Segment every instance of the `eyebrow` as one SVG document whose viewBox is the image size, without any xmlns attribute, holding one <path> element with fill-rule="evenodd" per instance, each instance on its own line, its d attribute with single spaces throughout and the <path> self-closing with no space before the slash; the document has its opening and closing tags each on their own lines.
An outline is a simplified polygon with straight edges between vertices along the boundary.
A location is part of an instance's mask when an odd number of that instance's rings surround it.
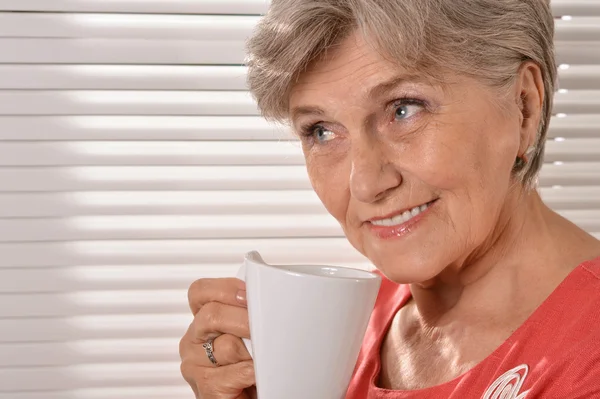
<svg viewBox="0 0 600 399">
<path fill-rule="evenodd" d="M 421 83 L 425 81 L 423 77 L 419 75 L 413 74 L 410 75 L 404 74 L 403 75 L 392 77 L 392 78 L 377 85 L 370 89 L 367 94 L 367 98 L 372 100 L 372 99 L 383 96 L 389 91 L 406 82 L 410 82 Z"/>
<path fill-rule="evenodd" d="M 406 82 L 424 82 L 423 77 L 415 74 L 408 75 L 404 74 L 402 75 L 393 77 L 388 80 L 378 84 L 368 91 L 366 98 L 372 100 L 386 94 L 389 91 Z M 291 121 L 295 121 L 298 117 L 305 116 L 322 116 L 326 114 L 324 110 L 316 106 L 301 106 L 299 107 L 294 107 L 291 111 Z"/>
<path fill-rule="evenodd" d="M 321 116 L 325 114 L 324 110 L 316 106 L 299 106 L 301 107 L 296 107 L 292 109 L 291 114 L 291 120 L 294 121 L 299 117 L 308 115 Z"/>
</svg>

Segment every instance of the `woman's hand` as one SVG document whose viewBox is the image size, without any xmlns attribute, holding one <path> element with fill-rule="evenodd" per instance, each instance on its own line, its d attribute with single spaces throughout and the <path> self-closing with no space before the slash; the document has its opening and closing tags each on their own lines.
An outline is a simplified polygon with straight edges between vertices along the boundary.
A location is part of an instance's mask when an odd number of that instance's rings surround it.
<svg viewBox="0 0 600 399">
<path fill-rule="evenodd" d="M 254 369 L 253 361 L 241 338 L 249 338 L 249 324 L 245 296 L 245 283 L 237 279 L 201 279 L 192 284 L 188 293 L 188 300 L 194 319 L 180 343 L 181 369 L 182 374 L 193 390 L 197 399 L 251 399 L 256 397 Z M 213 340 L 213 355 L 219 366 L 213 364 L 202 345 Z"/>
</svg>

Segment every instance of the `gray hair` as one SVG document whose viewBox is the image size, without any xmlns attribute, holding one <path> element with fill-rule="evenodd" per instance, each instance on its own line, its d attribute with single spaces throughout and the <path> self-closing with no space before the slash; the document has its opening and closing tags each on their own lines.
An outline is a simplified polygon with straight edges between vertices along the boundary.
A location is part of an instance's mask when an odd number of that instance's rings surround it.
<svg viewBox="0 0 600 399">
<path fill-rule="evenodd" d="M 508 89 L 514 82 L 520 67 L 525 61 L 532 61 L 540 67 L 544 80 L 545 96 L 537 140 L 529 161 L 515 172 L 526 186 L 534 186 L 542 166 L 546 135 L 551 116 L 557 72 L 553 41 L 554 33 L 554 21 L 548 0 L 272 0 L 271 7 L 248 42 L 248 83 L 262 113 L 268 120 L 287 121 L 289 110 L 289 96 L 291 89 L 302 73 L 330 49 L 357 30 L 385 56 L 403 68 L 419 71 L 437 79 L 441 70 L 450 70 L 477 79 L 493 87 Z"/>
</svg>

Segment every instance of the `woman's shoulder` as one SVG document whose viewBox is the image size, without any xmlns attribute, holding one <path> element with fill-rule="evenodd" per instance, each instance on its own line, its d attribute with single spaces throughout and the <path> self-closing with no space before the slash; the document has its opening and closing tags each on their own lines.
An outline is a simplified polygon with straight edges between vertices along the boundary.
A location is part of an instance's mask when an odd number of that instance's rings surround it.
<svg viewBox="0 0 600 399">
<path fill-rule="evenodd" d="M 600 311 L 600 257 L 583 263 L 575 269 L 557 290 L 558 296 L 554 297 L 553 305 L 545 314 L 543 318 L 538 319 L 535 328 L 530 329 L 530 339 L 526 340 L 527 348 L 523 352 L 537 353 L 539 362 L 531 364 L 531 385 L 528 397 L 562 397 L 593 398 L 600 397 Z"/>
<path fill-rule="evenodd" d="M 591 332 L 596 340 L 600 339 L 600 307 L 600 257 L 581 263 L 563 282 L 555 292 L 555 303 L 569 323 L 571 327 L 570 333 L 573 334 L 579 331 L 587 336 Z"/>
<path fill-rule="evenodd" d="M 600 256 L 582 263 L 568 275 L 555 292 L 560 294 L 563 298 L 563 303 L 567 304 L 571 304 L 578 307 L 587 304 L 600 303 Z"/>
<path fill-rule="evenodd" d="M 589 273 L 598 281 L 600 281 L 600 257 L 597 257 L 597 258 L 587 261 L 581 264 L 580 267 L 585 270 Z"/>
</svg>

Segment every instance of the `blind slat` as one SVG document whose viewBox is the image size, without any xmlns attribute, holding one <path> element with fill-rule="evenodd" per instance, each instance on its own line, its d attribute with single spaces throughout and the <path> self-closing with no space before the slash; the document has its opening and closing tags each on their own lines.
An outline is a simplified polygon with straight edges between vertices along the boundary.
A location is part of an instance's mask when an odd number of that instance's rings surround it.
<svg viewBox="0 0 600 399">
<path fill-rule="evenodd" d="M 566 20 L 558 19 L 555 23 L 555 40 L 562 41 L 600 41 L 600 17 L 578 17 Z"/>
<path fill-rule="evenodd" d="M 151 266 L 138 265 L 124 266 L 91 266 L 33 269 L 0 268 L 0 294 L 37 293 L 54 293 L 91 290 L 117 290 L 155 289 L 159 290 L 186 289 L 190 283 L 200 278 L 235 277 L 236 272 L 239 268 L 239 264 L 212 264 L 204 262 L 193 265 L 179 265 L 167 264 Z"/>
<path fill-rule="evenodd" d="M 545 164 L 539 179 L 541 186 L 553 186 L 557 185 L 568 186 L 575 186 L 600 185 L 600 163 L 573 162 L 571 163 Z"/>
<path fill-rule="evenodd" d="M 182 378 L 179 371 L 179 362 L 165 362 L 161 363 L 141 362 L 140 363 L 94 364 L 86 364 L 75 366 L 58 367 L 0 368 L 0 381 L 3 381 L 0 392 L 12 395 L 14 391 L 28 391 L 32 393 L 46 390 L 51 391 L 113 387 L 122 387 L 164 385 L 182 385 Z M 34 380 L 35 385 L 31 386 Z"/>
<path fill-rule="evenodd" d="M 258 115 L 257 107 L 250 95 L 246 92 L 236 91 L 107 91 L 12 91 L 0 91 L 0 115 L 156 115 Z"/>
<path fill-rule="evenodd" d="M 37 219 L 5 219 L 0 226 L 0 242 L 43 241 L 98 240 L 180 239 L 215 238 L 263 238 L 286 237 L 342 237 L 342 231 L 337 222 L 330 215 L 276 215 L 272 214 L 256 215 L 244 215 L 138 215 L 116 216 L 83 216 L 66 219 L 53 218 Z M 285 225 L 290 226 L 282 231 L 281 227 Z"/>
<path fill-rule="evenodd" d="M 569 209 L 573 210 L 596 209 L 600 209 L 600 187 L 564 187 L 550 188 L 546 187 L 540 189 L 542 197 L 549 206 L 556 209 Z"/>
<path fill-rule="evenodd" d="M 63 142 L 59 143 L 47 142 L 0 142 L 0 166 L 49 166 L 82 165 L 199 165 L 304 165 L 304 159 L 299 143 L 295 142 L 249 141 L 217 142 L 179 141 L 180 142 L 165 141 L 117 142 L 107 141 L 89 142 Z"/>
<path fill-rule="evenodd" d="M 598 113 L 600 109 L 600 91 L 596 90 L 582 90 L 578 91 L 574 90 L 569 90 L 567 93 L 559 92 L 555 95 L 554 106 L 554 113 L 579 114 L 585 114 Z"/>
<path fill-rule="evenodd" d="M 551 4 L 553 9 L 554 15 L 559 16 L 600 16 L 600 1 L 596 0 L 552 0 Z"/>
<path fill-rule="evenodd" d="M 29 90 L 54 89 L 65 90 L 69 89 L 114 90 L 246 90 L 246 68 L 241 66 L 224 66 L 164 65 L 50 65 L 10 64 L 0 66 L 0 89 L 16 89 Z"/>
<path fill-rule="evenodd" d="M 570 65 L 568 69 L 560 68 L 559 71 L 559 85 L 561 89 L 578 90 L 600 90 L 600 65 Z"/>
<path fill-rule="evenodd" d="M 121 39 L 202 40 L 209 38 L 213 42 L 230 41 L 244 41 L 251 33 L 260 18 L 252 16 L 231 15 L 227 16 L 187 15 L 116 14 L 14 13 L 0 13 L 0 37 L 27 38 L 90 38 L 95 39 L 114 38 Z"/>
<path fill-rule="evenodd" d="M 169 65 L 180 64 L 231 64 L 238 65 L 243 62 L 244 45 L 242 41 L 221 41 L 161 40 L 125 39 L 121 40 L 113 39 L 44 39 L 0 38 L 0 63 L 83 64 L 165 64 Z"/>
<path fill-rule="evenodd" d="M 0 344 L 0 367 L 26 367 L 49 366 L 61 366 L 78 365 L 86 363 L 121 362 L 177 362 L 179 358 L 178 352 L 171 349 L 178 347 L 178 338 L 137 338 L 125 340 L 102 340 L 43 343 L 24 343 Z M 186 326 L 182 326 L 184 332 Z"/>
<path fill-rule="evenodd" d="M 35 294 L 31 293 L 21 294 L 2 294 L 0 304 L 0 318 L 63 317 L 81 315 L 145 314 L 162 313 L 184 313 L 189 310 L 185 300 L 187 291 L 183 290 L 122 291 L 113 290 L 109 291 L 89 291 L 70 293 L 53 293 L 45 294 L 41 293 Z M 0 388 L 0 393 L 5 388 L 4 383 Z M 19 303 L 18 307 L 14 307 L 13 303 Z"/>
<path fill-rule="evenodd" d="M 300 214 L 326 212 L 313 190 L 265 191 L 229 191 L 175 191 L 159 192 L 155 191 L 123 192 L 81 192 L 59 193 L 0 193 L 0 217 L 64 217 L 86 215 L 169 214 L 223 214 L 266 213 Z M 577 190 L 573 196 L 579 195 Z"/>
<path fill-rule="evenodd" d="M 561 139 L 561 141 L 555 141 L 551 140 L 546 143 L 545 162 L 600 162 L 600 139 Z"/>
<path fill-rule="evenodd" d="M 550 139 L 559 137 L 568 138 L 600 138 L 600 114 L 586 114 L 571 114 L 564 117 L 556 117 L 552 118 L 548 135 Z"/>
<path fill-rule="evenodd" d="M 22 318 L 0 320 L 0 343 L 53 342 L 61 342 L 81 340 L 153 338 L 175 337 L 187 328 L 190 323 L 190 312 L 183 313 L 112 315 L 85 315 L 69 317 L 45 318 Z"/>
<path fill-rule="evenodd" d="M 135 13 L 142 13 L 179 14 L 183 13 L 204 14 L 261 14 L 265 12 L 269 4 L 269 0 L 171 0 L 167 3 L 162 0 L 120 0 L 114 1 L 96 0 L 0 0 L 0 10 L 16 11 L 75 12 Z"/>
<path fill-rule="evenodd" d="M 135 167 L 120 166 L 118 167 L 44 167 L 0 168 L 0 192 L 26 191 L 31 192 L 59 191 L 144 190 L 222 190 L 301 189 L 310 188 L 305 166 L 279 166 L 275 168 L 264 166 L 237 166 L 176 167 L 172 166 L 162 167 L 155 166 Z"/>
<path fill-rule="evenodd" d="M 600 42 L 596 41 L 595 42 L 583 41 L 559 41 L 555 43 L 556 57 L 559 64 L 564 64 L 568 65 L 572 64 L 591 65 L 595 65 L 600 64 Z"/>
<path fill-rule="evenodd" d="M 144 386 L 112 388 L 108 387 L 93 389 L 81 389 L 66 391 L 27 392 L 0 394 L 0 399 L 172 399 L 176 397 L 187 398 L 189 395 L 189 388 L 182 384 L 174 385 L 153 386 L 150 382 Z"/>
<path fill-rule="evenodd" d="M 66 141 L 111 140 L 118 141 L 135 140 L 139 142 L 157 140 L 286 140 L 295 138 L 288 128 L 268 123 L 262 118 L 257 116 L 38 116 L 34 117 L 24 116 L 0 116 L 0 139 L 7 141 L 44 141 L 51 137 L 53 141 Z M 596 127 L 596 121 L 591 121 L 590 128 Z M 600 127 L 600 118 L 597 124 Z"/>
<path fill-rule="evenodd" d="M 163 265 L 175 261 L 187 264 L 241 264 L 244 253 L 253 250 L 268 253 L 268 261 L 275 264 L 305 264 L 325 262 L 337 265 L 348 263 L 363 263 L 367 261 L 343 238 L 322 238 L 315 240 L 308 238 L 237 239 L 181 240 L 162 239 L 158 240 L 114 241 L 106 240 L 100 241 L 39 242 L 1 243 L 0 268 L 43 268 L 81 266 Z"/>
</svg>

